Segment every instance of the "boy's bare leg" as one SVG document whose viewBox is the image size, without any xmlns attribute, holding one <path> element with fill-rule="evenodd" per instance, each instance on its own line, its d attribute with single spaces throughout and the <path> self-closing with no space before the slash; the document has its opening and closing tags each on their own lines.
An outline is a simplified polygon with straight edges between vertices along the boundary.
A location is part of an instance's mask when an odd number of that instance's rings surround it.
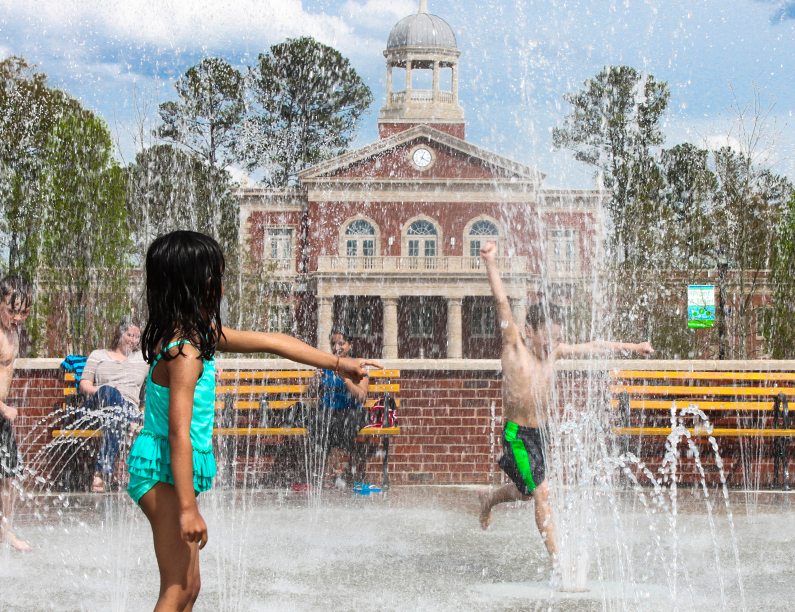
<svg viewBox="0 0 795 612">
<path fill-rule="evenodd" d="M 480 507 L 479 521 L 483 530 L 488 529 L 493 517 L 491 512 L 493 507 L 501 503 L 505 503 L 517 501 L 529 501 L 531 498 L 520 493 L 515 484 L 509 483 L 493 491 L 487 491 L 479 493 Z"/>
<path fill-rule="evenodd" d="M 552 562 L 554 566 L 558 559 L 558 546 L 555 525 L 553 520 L 551 506 L 549 502 L 549 490 L 548 483 L 546 480 L 533 490 L 532 495 L 535 502 L 535 517 L 536 523 Z"/>
<path fill-rule="evenodd" d="M 28 543 L 20 539 L 10 531 L 10 525 L 8 518 L 11 512 L 13 497 L 13 492 L 10 479 L 0 479 L 0 538 L 9 542 L 12 547 L 17 550 L 27 552 L 34 550 Z"/>
</svg>

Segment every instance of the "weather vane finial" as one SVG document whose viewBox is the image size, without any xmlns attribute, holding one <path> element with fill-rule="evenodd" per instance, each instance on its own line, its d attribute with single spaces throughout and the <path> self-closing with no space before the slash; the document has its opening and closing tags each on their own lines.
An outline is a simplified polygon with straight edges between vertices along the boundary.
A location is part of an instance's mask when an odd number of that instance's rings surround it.
<svg viewBox="0 0 795 612">
<path fill-rule="evenodd" d="M 427 0 L 419 0 L 419 8 L 418 13 L 427 13 Z"/>
</svg>

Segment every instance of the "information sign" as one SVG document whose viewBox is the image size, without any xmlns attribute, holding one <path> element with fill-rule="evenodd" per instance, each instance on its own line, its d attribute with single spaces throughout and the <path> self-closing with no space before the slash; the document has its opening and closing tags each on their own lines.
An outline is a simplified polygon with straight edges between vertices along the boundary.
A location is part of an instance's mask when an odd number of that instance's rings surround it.
<svg viewBox="0 0 795 612">
<path fill-rule="evenodd" d="M 688 302 L 688 328 L 710 328 L 714 326 L 715 322 L 715 289 L 714 285 L 690 285 L 687 292 Z"/>
</svg>

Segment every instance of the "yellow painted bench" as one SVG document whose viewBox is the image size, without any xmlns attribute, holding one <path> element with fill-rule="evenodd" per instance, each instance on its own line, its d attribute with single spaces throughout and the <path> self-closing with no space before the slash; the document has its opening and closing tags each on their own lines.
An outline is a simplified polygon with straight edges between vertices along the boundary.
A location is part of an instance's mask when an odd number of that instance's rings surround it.
<svg viewBox="0 0 795 612">
<path fill-rule="evenodd" d="M 672 407 L 676 409 L 677 418 L 689 418 L 696 422 L 685 424 L 690 436 L 695 437 L 772 439 L 774 460 L 774 487 L 779 484 L 779 466 L 781 470 L 783 489 L 790 489 L 786 448 L 795 431 L 789 427 L 789 399 L 795 397 L 795 373 L 765 372 L 711 372 L 623 370 L 610 372 L 610 406 L 618 409 L 620 425 L 611 430 L 622 438 L 623 450 L 628 450 L 630 438 L 670 436 L 672 427 L 646 426 L 632 426 L 638 414 L 654 421 L 669 419 Z M 682 415 L 680 410 L 692 406 L 710 416 L 710 421 L 734 420 L 735 428 L 701 423 L 696 415 Z M 755 426 L 746 424 L 750 420 L 756 420 Z"/>
<path fill-rule="evenodd" d="M 298 437 L 307 435 L 307 428 L 289 426 L 271 427 L 268 422 L 278 410 L 284 415 L 300 401 L 308 386 L 302 383 L 313 377 L 314 370 L 277 370 L 273 371 L 225 371 L 220 374 L 216 389 L 216 409 L 219 413 L 220 427 L 214 427 L 213 435 L 220 437 L 250 436 L 263 437 Z M 370 394 L 377 394 L 385 399 L 390 398 L 400 407 L 400 398 L 393 397 L 400 392 L 400 385 L 390 380 L 400 377 L 400 370 L 371 370 L 369 374 L 372 381 L 369 387 Z M 388 466 L 390 437 L 400 434 L 400 427 L 388 427 L 380 428 L 364 427 L 358 434 L 366 437 L 381 436 L 383 451 L 383 487 L 388 488 Z M 89 429 L 56 429 L 51 432 L 53 438 L 93 438 L 102 436 L 101 430 Z M 235 411 L 255 411 L 259 427 L 235 427 Z M 68 372 L 65 376 L 64 397 L 75 396 L 74 374 Z M 225 445 L 228 455 L 225 465 L 232 466 L 232 445 Z M 380 401 L 380 397 L 366 400 L 364 408 L 370 408 Z M 278 384 L 257 384 L 272 381 Z M 242 400 L 240 396 L 250 396 Z"/>
</svg>

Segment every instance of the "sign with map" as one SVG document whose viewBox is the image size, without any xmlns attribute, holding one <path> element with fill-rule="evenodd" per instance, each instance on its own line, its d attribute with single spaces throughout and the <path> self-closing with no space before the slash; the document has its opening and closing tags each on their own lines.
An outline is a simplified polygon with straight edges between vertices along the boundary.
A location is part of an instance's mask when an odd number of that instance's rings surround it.
<svg viewBox="0 0 795 612">
<path fill-rule="evenodd" d="M 715 322 L 715 285 L 690 285 L 687 292 L 688 304 L 688 328 L 710 328 L 714 326 Z"/>
</svg>

